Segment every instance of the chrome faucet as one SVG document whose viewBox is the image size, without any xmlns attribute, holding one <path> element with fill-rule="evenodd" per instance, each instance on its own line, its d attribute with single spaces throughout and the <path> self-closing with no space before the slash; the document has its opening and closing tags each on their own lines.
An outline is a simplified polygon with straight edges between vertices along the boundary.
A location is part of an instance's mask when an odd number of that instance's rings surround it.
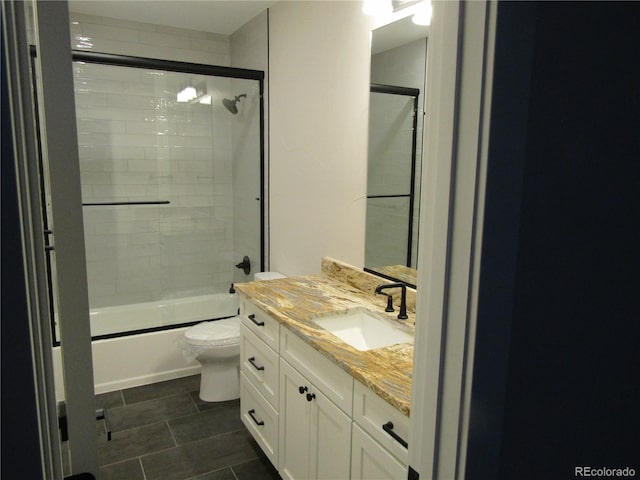
<svg viewBox="0 0 640 480">
<path fill-rule="evenodd" d="M 403 320 L 408 318 L 406 310 L 406 285 L 403 283 L 398 282 L 398 283 L 383 284 L 379 285 L 375 288 L 375 294 L 380 294 L 384 290 L 390 288 L 401 288 L 401 299 L 400 310 L 397 318 Z"/>
</svg>

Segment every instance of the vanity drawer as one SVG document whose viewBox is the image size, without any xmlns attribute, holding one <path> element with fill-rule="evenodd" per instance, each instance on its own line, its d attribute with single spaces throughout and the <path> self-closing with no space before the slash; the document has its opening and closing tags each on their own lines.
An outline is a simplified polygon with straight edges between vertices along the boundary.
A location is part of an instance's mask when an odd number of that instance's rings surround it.
<svg viewBox="0 0 640 480">
<path fill-rule="evenodd" d="M 276 410 L 278 409 L 279 387 L 279 357 L 277 353 L 250 331 L 246 325 L 241 324 L 241 341 L 240 348 L 241 370 L 256 388 L 269 402 Z"/>
<path fill-rule="evenodd" d="M 278 440 L 279 416 L 276 411 L 257 390 L 248 379 L 245 374 L 241 372 L 240 377 L 240 383 L 241 397 L 240 408 L 242 422 L 250 432 L 265 454 L 277 470 L 278 467 Z"/>
<path fill-rule="evenodd" d="M 353 419 L 360 426 L 404 465 L 408 465 L 408 452 L 407 447 L 402 445 L 401 441 L 407 442 L 408 438 L 410 425 L 409 418 L 388 403 L 358 381 L 354 381 Z M 393 438 L 395 433 L 399 438 Z M 385 430 L 384 425 L 387 425 Z"/>
<path fill-rule="evenodd" d="M 353 377 L 314 349 L 288 329 L 284 327 L 281 328 L 280 353 L 281 357 L 285 359 L 301 373 L 341 409 L 350 416 L 352 411 L 353 391 Z"/>
<path fill-rule="evenodd" d="M 279 349 L 279 333 L 280 325 L 278 321 L 249 301 L 245 300 L 241 302 L 241 316 L 242 324 L 247 326 L 249 330 L 277 352 Z"/>
</svg>

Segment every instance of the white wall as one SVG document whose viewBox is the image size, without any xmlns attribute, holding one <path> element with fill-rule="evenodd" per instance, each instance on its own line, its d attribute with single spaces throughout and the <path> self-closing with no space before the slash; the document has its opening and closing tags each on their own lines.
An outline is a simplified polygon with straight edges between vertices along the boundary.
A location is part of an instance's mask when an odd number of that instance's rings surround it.
<svg viewBox="0 0 640 480">
<path fill-rule="evenodd" d="M 289 275 L 316 273 L 320 270 L 320 258 L 329 256 L 357 266 L 364 265 L 364 254 L 370 51 L 370 21 L 361 11 L 360 1 L 292 2 L 277 2 L 270 10 L 269 65 L 270 97 L 270 268 Z"/>
</svg>

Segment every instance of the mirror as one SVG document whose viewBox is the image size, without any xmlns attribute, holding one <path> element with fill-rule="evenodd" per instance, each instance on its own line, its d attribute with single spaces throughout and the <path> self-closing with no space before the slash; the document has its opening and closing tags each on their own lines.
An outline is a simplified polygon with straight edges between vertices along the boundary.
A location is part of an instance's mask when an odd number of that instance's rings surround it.
<svg viewBox="0 0 640 480">
<path fill-rule="evenodd" d="M 424 120 L 424 94 L 428 27 L 415 25 L 409 15 L 372 31 L 371 79 L 369 130 L 365 254 L 365 270 L 393 281 L 401 281 L 415 288 L 417 275 L 416 269 L 418 254 L 420 181 L 422 161 L 422 136 Z"/>
</svg>

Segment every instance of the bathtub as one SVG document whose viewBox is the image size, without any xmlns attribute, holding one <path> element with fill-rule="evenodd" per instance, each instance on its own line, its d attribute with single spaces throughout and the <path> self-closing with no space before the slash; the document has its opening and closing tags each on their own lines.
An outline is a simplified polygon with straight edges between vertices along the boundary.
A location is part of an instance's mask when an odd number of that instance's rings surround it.
<svg viewBox="0 0 640 480">
<path fill-rule="evenodd" d="M 184 333 L 191 324 L 200 321 L 233 316 L 238 313 L 239 301 L 236 294 L 213 294 L 97 309 L 90 312 L 91 331 L 93 336 L 92 347 L 95 393 L 98 394 L 196 374 L 200 369 L 200 364 L 183 353 L 182 344 Z M 64 400 L 61 353 L 59 347 L 53 347 L 53 354 L 57 400 Z"/>
<path fill-rule="evenodd" d="M 193 322 L 233 316 L 237 314 L 239 304 L 236 294 L 213 294 L 179 298 L 175 299 L 101 308 L 90 311 L 91 334 L 93 338 L 125 333 L 165 327 Z"/>
</svg>

